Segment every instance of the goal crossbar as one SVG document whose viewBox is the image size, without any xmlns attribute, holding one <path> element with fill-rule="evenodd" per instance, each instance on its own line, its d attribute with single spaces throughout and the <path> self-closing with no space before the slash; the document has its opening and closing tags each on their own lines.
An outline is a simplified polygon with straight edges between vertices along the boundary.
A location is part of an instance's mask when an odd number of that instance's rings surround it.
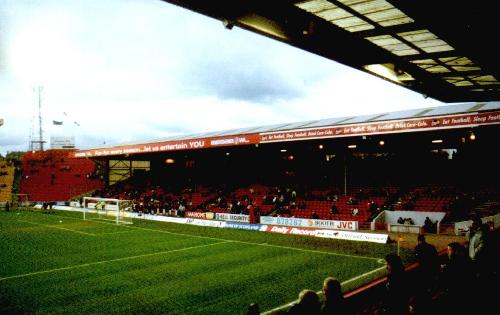
<svg viewBox="0 0 500 315">
<path fill-rule="evenodd" d="M 83 206 L 84 210 L 83 214 L 83 218 L 86 219 L 86 213 L 97 213 L 99 220 L 109 220 L 114 221 L 118 224 L 131 224 L 132 222 L 128 212 L 132 211 L 132 200 L 126 200 L 110 198 L 90 197 L 83 197 Z M 114 219 L 110 219 L 111 216 Z M 129 218 L 128 220 L 125 218 Z"/>
</svg>

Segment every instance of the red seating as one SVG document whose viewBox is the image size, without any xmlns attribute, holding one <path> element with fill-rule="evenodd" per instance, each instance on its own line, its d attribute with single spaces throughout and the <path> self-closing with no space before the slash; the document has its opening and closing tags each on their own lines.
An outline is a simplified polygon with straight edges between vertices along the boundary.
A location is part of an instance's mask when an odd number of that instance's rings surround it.
<svg viewBox="0 0 500 315">
<path fill-rule="evenodd" d="M 51 150 L 49 151 L 43 151 L 29 152 L 24 155 L 22 159 L 22 175 L 20 187 L 21 194 L 29 194 L 29 201 L 66 201 L 74 197 L 93 190 L 103 188 L 103 181 L 99 178 L 93 176 L 96 170 L 95 162 L 85 159 L 79 159 L 73 158 L 74 150 Z"/>
</svg>

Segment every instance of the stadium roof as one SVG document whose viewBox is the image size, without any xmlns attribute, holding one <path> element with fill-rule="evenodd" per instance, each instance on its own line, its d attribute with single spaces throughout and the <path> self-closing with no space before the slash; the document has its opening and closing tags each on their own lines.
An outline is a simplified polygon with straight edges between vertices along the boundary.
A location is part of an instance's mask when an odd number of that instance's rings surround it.
<svg viewBox="0 0 500 315">
<path fill-rule="evenodd" d="M 494 46 L 498 35 L 497 13 L 495 1 L 458 2 L 452 1 L 357 0 L 252 0 L 163 0 L 171 3 L 220 20 L 227 29 L 237 26 L 289 44 L 385 79 L 422 94 L 444 102 L 500 101 L 500 63 L 497 51 Z"/>
<path fill-rule="evenodd" d="M 130 144 L 85 150 L 80 150 L 75 153 L 75 157 L 93 157 L 148 153 L 233 146 L 276 142 L 320 139 L 407 132 L 424 131 L 458 128 L 466 128 L 500 123 L 500 102 L 479 102 L 477 103 L 466 103 L 430 108 L 423 108 L 386 113 L 346 117 L 341 117 L 318 120 L 251 127 L 170 137 L 143 143 Z"/>
</svg>

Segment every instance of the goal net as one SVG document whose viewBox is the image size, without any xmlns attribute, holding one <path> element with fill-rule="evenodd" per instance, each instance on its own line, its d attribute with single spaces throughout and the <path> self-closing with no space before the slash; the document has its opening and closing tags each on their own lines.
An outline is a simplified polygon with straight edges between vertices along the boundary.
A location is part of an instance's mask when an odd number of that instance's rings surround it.
<svg viewBox="0 0 500 315">
<path fill-rule="evenodd" d="M 84 220 L 89 219 L 95 219 L 102 220 L 113 221 L 117 224 L 132 224 L 132 219 L 130 214 L 132 210 L 132 200 L 125 200 L 109 198 L 91 197 L 84 197 L 83 201 L 83 205 L 84 209 L 83 216 Z"/>
</svg>

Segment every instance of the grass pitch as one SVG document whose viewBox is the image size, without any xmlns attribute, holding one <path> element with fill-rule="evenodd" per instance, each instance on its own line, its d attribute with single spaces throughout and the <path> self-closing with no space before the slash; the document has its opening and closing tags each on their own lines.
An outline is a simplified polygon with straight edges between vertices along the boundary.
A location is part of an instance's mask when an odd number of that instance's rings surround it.
<svg viewBox="0 0 500 315">
<path fill-rule="evenodd" d="M 82 220 L 81 213 L 59 212 L 52 214 L 28 211 L 0 212 L 0 313 L 102 314 L 244 314 L 248 305 L 253 302 L 259 303 L 261 310 L 265 311 L 293 301 L 303 288 L 320 290 L 323 279 L 328 276 L 334 276 L 345 283 L 344 289 L 354 288 L 383 274 L 383 256 L 396 250 L 393 244 L 386 245 L 264 233 L 252 231 L 231 230 L 138 220 L 132 225 L 120 225 L 94 220 Z M 410 257 L 408 252 L 403 252 L 403 257 Z"/>
</svg>

